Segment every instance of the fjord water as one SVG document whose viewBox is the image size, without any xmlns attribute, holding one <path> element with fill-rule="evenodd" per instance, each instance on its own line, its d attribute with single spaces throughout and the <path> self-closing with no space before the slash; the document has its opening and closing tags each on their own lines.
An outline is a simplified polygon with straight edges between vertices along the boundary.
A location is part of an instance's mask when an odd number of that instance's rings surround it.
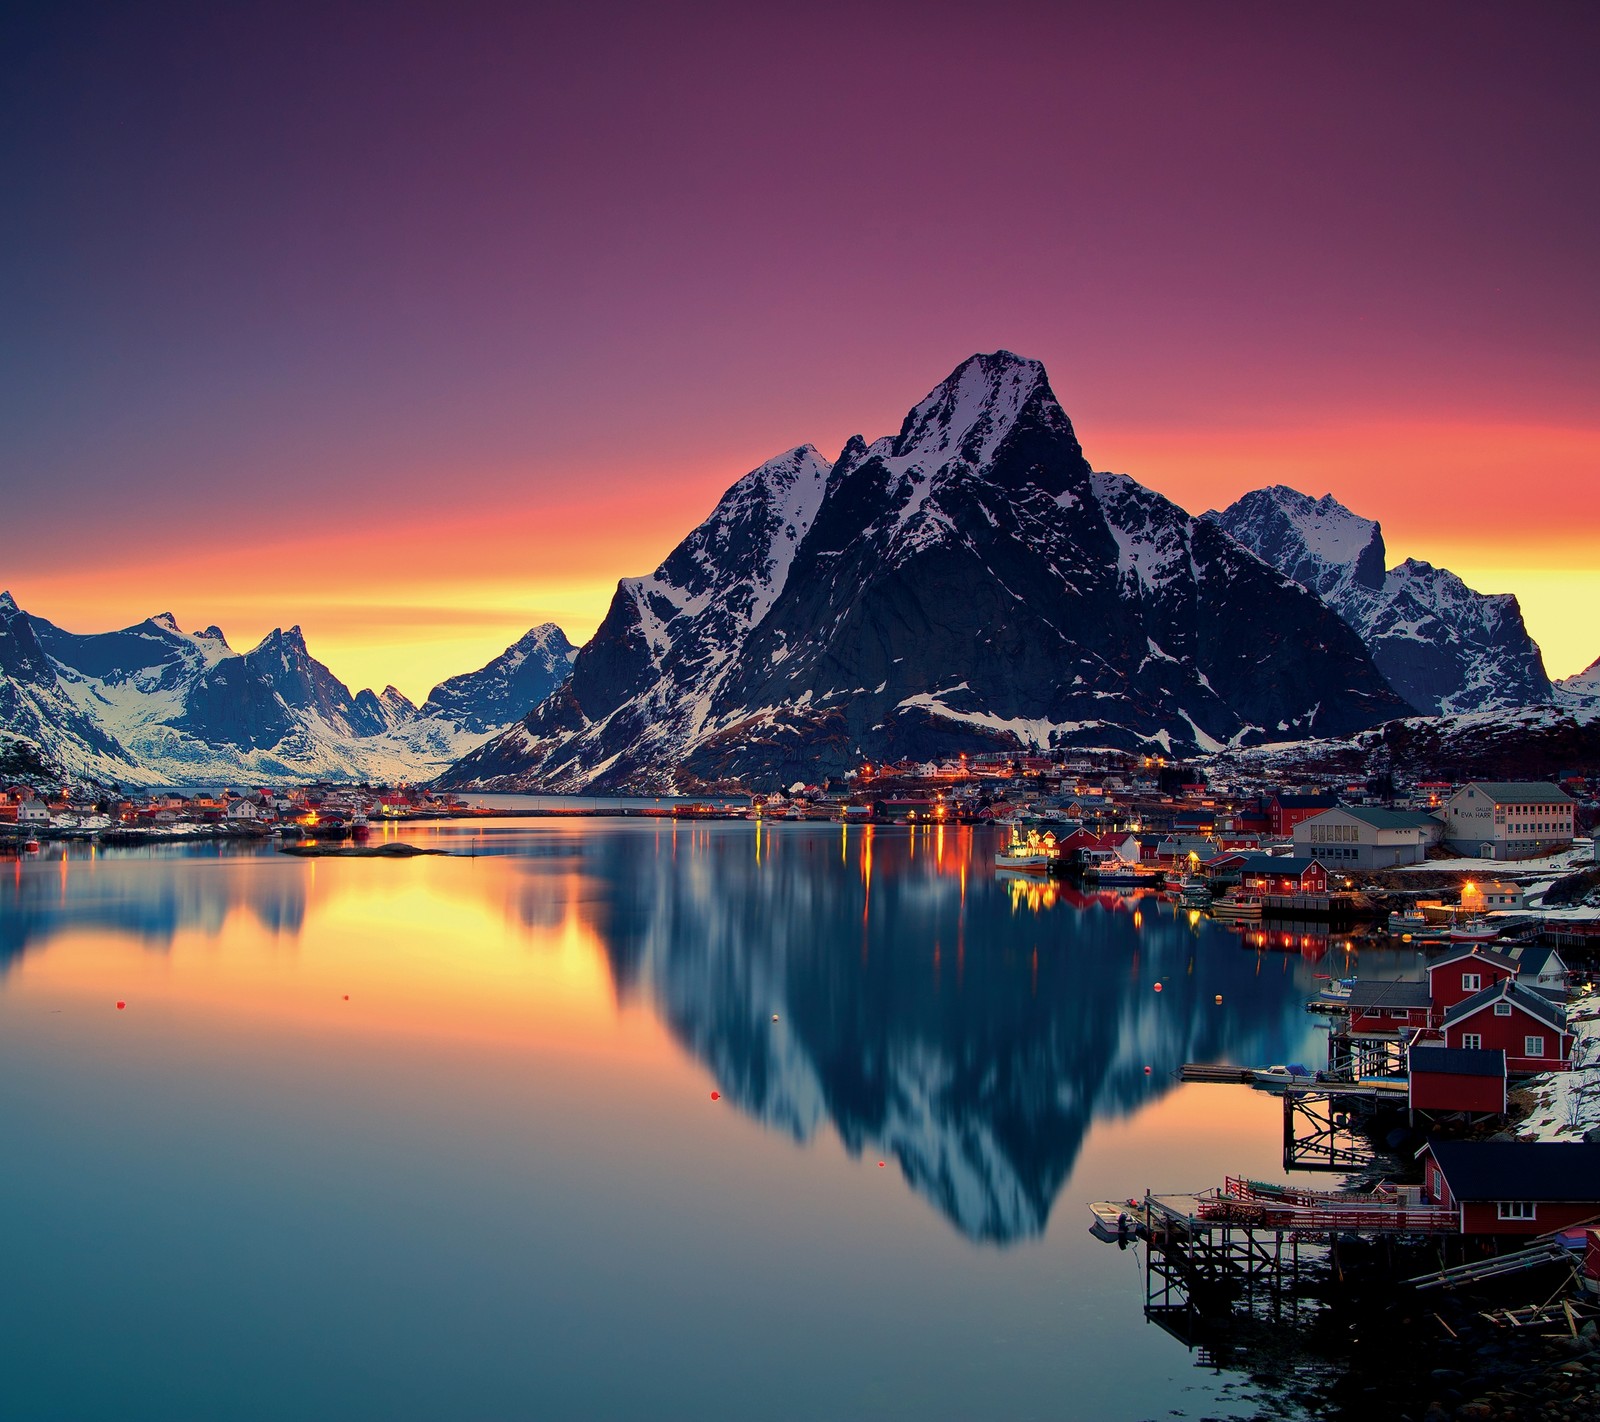
<svg viewBox="0 0 1600 1422">
<path fill-rule="evenodd" d="M 528 819 L 405 826 L 405 841 L 453 850 L 452 858 L 308 861 L 231 843 L 118 850 L 49 846 L 41 858 L 0 864 L 0 1215 L 5 1233 L 0 1396 L 16 1418 L 1133 1418 L 1224 1413 L 1244 1399 L 1141 1315 L 1140 1255 L 1092 1239 L 1085 1201 L 1218 1183 L 1226 1172 L 1280 1178 L 1277 1102 L 1246 1089 L 1176 1084 L 1183 1060 L 1315 1061 L 1323 1039 L 1302 1008 L 1315 977 L 1346 961 L 1264 952 L 1159 900 L 1082 895 L 996 876 L 987 830 Z"/>
</svg>

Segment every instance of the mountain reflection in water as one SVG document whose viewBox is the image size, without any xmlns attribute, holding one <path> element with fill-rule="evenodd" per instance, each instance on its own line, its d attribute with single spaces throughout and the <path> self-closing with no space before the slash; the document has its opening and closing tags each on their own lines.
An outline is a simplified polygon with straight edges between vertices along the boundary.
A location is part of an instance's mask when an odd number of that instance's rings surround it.
<svg viewBox="0 0 1600 1422">
<path fill-rule="evenodd" d="M 969 827 L 892 829 L 785 826 L 774 830 L 682 829 L 657 843 L 642 836 L 604 836 L 585 847 L 585 870 L 606 882 L 610 919 L 601 931 L 619 993 L 646 998 L 681 1042 L 708 1065 L 722 1094 L 776 1130 L 805 1142 L 827 1121 L 851 1151 L 896 1159 L 910 1184 L 971 1239 L 1004 1243 L 1040 1234 L 1095 1116 L 1124 1115 L 1176 1085 L 1172 1074 L 1184 1060 L 1280 1061 L 1303 1053 L 1308 1037 L 1304 986 L 1285 979 L 1286 959 L 1259 959 L 1213 925 L 1150 896 L 1139 901 L 998 879 L 992 868 L 992 835 Z"/>
<path fill-rule="evenodd" d="M 1207 921 L 1151 896 L 1135 900 L 995 874 L 992 831 L 962 827 L 875 828 L 857 826 L 510 822 L 406 828 L 404 838 L 485 856 L 473 865 L 450 865 L 450 893 L 479 895 L 530 928 L 550 930 L 575 919 L 601 948 L 619 1001 L 646 1005 L 708 1070 L 721 1095 L 770 1128 L 805 1143 L 829 1123 L 851 1153 L 896 1161 L 909 1183 L 969 1239 L 1003 1244 L 1040 1235 L 1095 1118 L 1124 1116 L 1173 1088 L 1175 1069 L 1186 1060 L 1256 1063 L 1300 1059 L 1319 1041 L 1303 1010 L 1312 970 L 1299 956 L 1259 955 Z M 0 875 L 0 989 L 7 964 L 76 930 L 111 931 L 163 950 L 184 930 L 222 938 L 232 913 L 246 911 L 269 935 L 294 941 L 321 907 L 315 865 L 259 849 L 217 846 L 72 854 Z M 416 888 L 448 861 L 328 865 L 326 872 Z"/>
</svg>

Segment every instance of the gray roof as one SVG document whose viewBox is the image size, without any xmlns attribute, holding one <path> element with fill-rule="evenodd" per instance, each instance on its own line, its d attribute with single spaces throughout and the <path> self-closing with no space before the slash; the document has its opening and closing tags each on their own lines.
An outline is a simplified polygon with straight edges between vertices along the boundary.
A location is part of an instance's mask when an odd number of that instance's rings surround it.
<svg viewBox="0 0 1600 1422">
<path fill-rule="evenodd" d="M 1407 1058 L 1410 1074 L 1427 1073 L 1503 1078 L 1506 1074 L 1505 1052 L 1500 1049 L 1455 1049 L 1438 1046 L 1417 1045 L 1411 1048 Z"/>
<path fill-rule="evenodd" d="M 1555 784 L 1544 782 L 1471 782 L 1467 788 L 1475 789 L 1496 803 L 1513 803 L 1534 802 L 1570 804 L 1572 799 Z"/>
<path fill-rule="evenodd" d="M 1479 958 L 1508 970 L 1514 974 L 1519 971 L 1519 961 L 1509 954 L 1489 948 L 1482 944 L 1474 944 L 1447 952 L 1432 959 L 1425 966 L 1430 973 L 1434 968 L 1470 958 Z"/>
<path fill-rule="evenodd" d="M 1516 978 L 1509 978 L 1490 986 L 1446 1010 L 1443 1021 L 1445 1026 L 1452 1025 L 1500 1000 L 1509 1001 L 1537 1020 L 1557 1031 L 1565 1031 L 1565 1011 L 1541 992 L 1517 984 Z"/>
<path fill-rule="evenodd" d="M 1584 1202 L 1600 1200 L 1600 1144 L 1505 1141 L 1440 1141 L 1431 1142 L 1429 1147 L 1457 1200 L 1475 1201 L 1492 1200 L 1579 1201 Z"/>
<path fill-rule="evenodd" d="M 1348 1002 L 1352 1009 L 1423 1008 L 1430 1007 L 1432 1002 L 1429 984 L 1425 981 L 1405 980 L 1378 980 L 1358 978 L 1352 987 Z"/>
<path fill-rule="evenodd" d="M 1442 821 L 1427 812 L 1341 805 L 1336 808 L 1360 821 L 1378 829 L 1439 828 Z"/>
</svg>

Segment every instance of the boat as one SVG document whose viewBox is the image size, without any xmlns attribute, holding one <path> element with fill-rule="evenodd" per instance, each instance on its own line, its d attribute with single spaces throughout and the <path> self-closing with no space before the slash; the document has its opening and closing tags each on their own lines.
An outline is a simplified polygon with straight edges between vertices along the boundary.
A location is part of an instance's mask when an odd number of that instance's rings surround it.
<svg viewBox="0 0 1600 1422">
<path fill-rule="evenodd" d="M 23 851 L 29 853 L 36 853 L 40 852 L 41 846 L 39 840 L 30 838 L 23 843 Z"/>
<path fill-rule="evenodd" d="M 1105 887 L 1160 887 L 1164 881 L 1164 872 L 1146 865 L 1126 862 L 1115 850 L 1085 850 L 1080 854 L 1080 873 L 1083 880 Z"/>
<path fill-rule="evenodd" d="M 1387 927 L 1390 934 L 1413 933 L 1425 930 L 1429 925 L 1426 916 L 1419 912 L 1413 911 L 1403 912 L 1395 911 L 1389 913 L 1387 919 Z"/>
<path fill-rule="evenodd" d="M 1497 937 L 1500 931 L 1499 926 L 1484 923 L 1480 920 L 1470 920 L 1465 923 L 1459 923 L 1451 927 L 1447 936 L 1450 942 L 1487 942 Z"/>
<path fill-rule="evenodd" d="M 1213 902 L 1209 887 L 1203 881 L 1189 880 L 1181 884 L 1177 897 L 1180 905 L 1187 907 L 1205 908 Z"/>
<path fill-rule="evenodd" d="M 1219 920 L 1228 921 L 1259 920 L 1262 916 L 1262 902 L 1259 895 L 1233 892 L 1214 900 L 1211 905 L 1212 915 Z"/>
<path fill-rule="evenodd" d="M 1282 1090 L 1293 1084 L 1313 1084 L 1317 1077 L 1312 1070 L 1299 1063 L 1277 1064 L 1251 1072 L 1252 1084 L 1270 1090 Z"/>
<path fill-rule="evenodd" d="M 1143 1204 L 1130 1198 L 1123 1202 L 1107 1201 L 1090 1202 L 1089 1208 L 1095 1219 L 1090 1228 L 1092 1234 L 1106 1242 L 1125 1242 L 1137 1236 L 1140 1226 L 1139 1216 L 1143 1210 Z"/>
<path fill-rule="evenodd" d="M 1013 825 L 1012 837 L 996 851 L 994 863 L 997 869 L 1040 875 L 1047 875 L 1057 858 L 1053 833 L 1042 837 L 1034 830 L 1024 838 Z"/>
<path fill-rule="evenodd" d="M 1351 977 L 1329 981 L 1319 992 L 1317 1000 L 1328 1003 L 1346 1003 L 1350 998 L 1356 979 Z"/>
</svg>

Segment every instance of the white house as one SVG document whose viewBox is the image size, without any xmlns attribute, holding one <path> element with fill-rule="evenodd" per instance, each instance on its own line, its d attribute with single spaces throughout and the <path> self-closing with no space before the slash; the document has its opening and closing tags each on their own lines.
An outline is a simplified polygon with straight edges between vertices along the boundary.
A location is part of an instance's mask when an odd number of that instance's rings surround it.
<svg viewBox="0 0 1600 1422">
<path fill-rule="evenodd" d="M 48 824 L 51 818 L 50 812 L 45 802 L 35 797 L 22 799 L 18 807 L 17 820 L 18 824 Z"/>
<path fill-rule="evenodd" d="M 1292 831 L 1295 855 L 1316 858 L 1332 869 L 1375 869 L 1423 862 L 1427 849 L 1441 839 L 1445 828 L 1440 820 L 1426 812 L 1340 805 L 1294 824 Z"/>
<path fill-rule="evenodd" d="M 1575 803 L 1554 784 L 1538 782 L 1473 782 L 1461 787 L 1444 803 L 1445 839 L 1456 852 L 1488 859 L 1517 859 L 1549 854 L 1570 847 L 1573 838 Z"/>
</svg>

